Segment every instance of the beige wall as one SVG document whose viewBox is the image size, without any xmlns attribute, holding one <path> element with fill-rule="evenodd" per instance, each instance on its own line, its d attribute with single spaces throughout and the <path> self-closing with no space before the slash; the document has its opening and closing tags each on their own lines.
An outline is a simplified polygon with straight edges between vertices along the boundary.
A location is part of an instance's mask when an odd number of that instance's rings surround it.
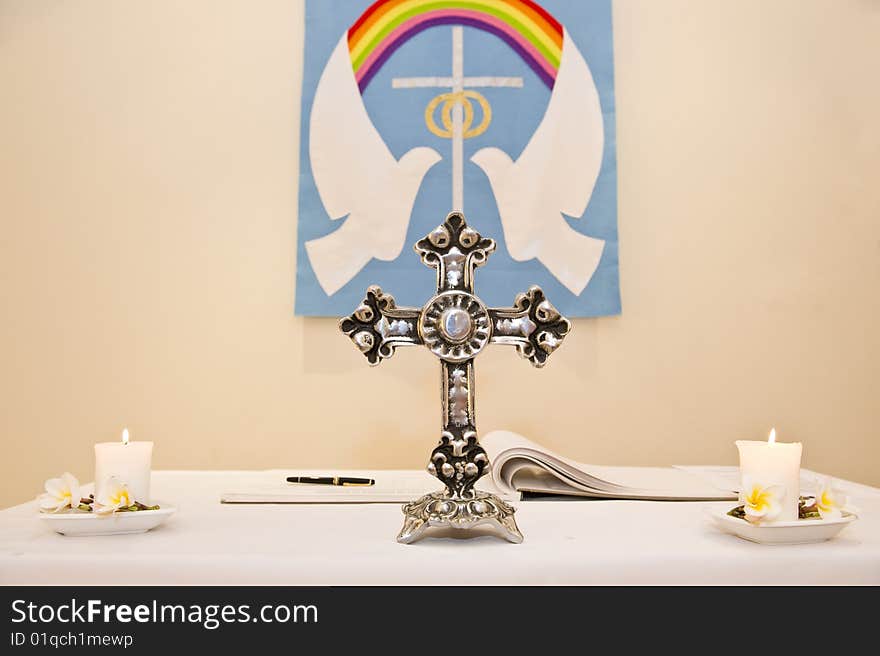
<svg viewBox="0 0 880 656">
<path fill-rule="evenodd" d="M 437 365 L 426 352 L 407 351 L 373 370 L 329 321 L 293 317 L 299 106 L 303 28 L 301 1 L 0 1 L 0 443 L 0 506 L 32 498 L 45 478 L 67 469 L 90 480 L 93 442 L 115 438 L 126 424 L 136 438 L 155 440 L 155 468 L 421 467 L 437 435 Z M 607 463 L 734 463 L 736 438 L 762 438 L 775 423 L 783 440 L 803 440 L 806 466 L 880 485 L 880 285 L 880 85 L 880 3 L 873 1 L 618 1 L 614 7 L 623 316 L 575 322 L 575 330 L 545 370 L 534 370 L 508 349 L 490 348 L 478 364 L 480 428 L 512 427 L 580 460 Z"/>
</svg>

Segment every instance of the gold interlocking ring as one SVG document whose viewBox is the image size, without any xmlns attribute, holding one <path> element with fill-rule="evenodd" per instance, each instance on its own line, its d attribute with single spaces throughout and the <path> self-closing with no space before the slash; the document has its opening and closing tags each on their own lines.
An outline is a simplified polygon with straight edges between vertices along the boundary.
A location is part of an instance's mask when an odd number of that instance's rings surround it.
<svg viewBox="0 0 880 656">
<path fill-rule="evenodd" d="M 452 110 L 459 103 L 463 109 L 462 136 L 465 140 L 479 135 L 486 131 L 491 121 L 491 108 L 486 98 L 474 90 L 463 90 L 463 91 L 444 93 L 437 96 L 430 101 L 425 110 L 425 122 L 428 129 L 437 136 L 443 138 L 453 138 Z M 482 115 L 481 123 L 472 129 L 474 114 L 471 98 L 479 103 Z M 434 117 L 437 107 L 443 102 L 440 114 L 443 130 L 436 124 Z"/>
</svg>

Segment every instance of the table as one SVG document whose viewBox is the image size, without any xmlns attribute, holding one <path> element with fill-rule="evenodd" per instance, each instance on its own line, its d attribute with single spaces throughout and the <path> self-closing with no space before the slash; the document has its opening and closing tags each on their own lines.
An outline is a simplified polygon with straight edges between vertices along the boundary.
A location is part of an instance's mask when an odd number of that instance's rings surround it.
<svg viewBox="0 0 880 656">
<path fill-rule="evenodd" d="M 221 492 L 255 473 L 222 471 L 158 471 L 153 474 L 154 498 L 172 500 L 179 511 L 164 525 L 145 534 L 74 538 L 55 534 L 38 519 L 34 501 L 0 511 L 0 584 L 261 584 L 318 585 L 373 584 L 880 584 L 880 490 L 842 481 L 861 517 L 830 542 L 808 545 L 768 546 L 753 544 L 715 530 L 705 516 L 707 509 L 730 507 L 731 503 L 606 501 L 518 501 L 517 520 L 526 540 L 517 546 L 487 535 L 466 539 L 446 537 L 402 545 L 394 541 L 403 517 L 398 504 L 272 505 L 223 505 L 218 502 Z"/>
</svg>

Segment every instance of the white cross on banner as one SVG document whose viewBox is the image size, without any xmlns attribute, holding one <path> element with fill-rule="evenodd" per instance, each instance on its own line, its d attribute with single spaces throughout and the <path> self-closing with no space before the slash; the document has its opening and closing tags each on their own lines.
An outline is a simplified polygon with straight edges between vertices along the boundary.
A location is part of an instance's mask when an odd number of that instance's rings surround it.
<svg viewBox="0 0 880 656">
<path fill-rule="evenodd" d="M 450 88 L 452 93 L 440 97 L 448 97 L 452 105 L 452 132 L 451 136 L 452 148 L 452 210 L 464 211 L 464 193 L 463 150 L 464 138 L 463 134 L 464 110 L 466 105 L 472 112 L 471 101 L 463 95 L 465 88 L 493 87 L 502 88 L 523 88 L 523 77 L 490 77 L 468 78 L 464 77 L 464 41 L 463 28 L 455 25 L 452 29 L 452 77 L 446 78 L 415 77 L 407 78 L 393 78 L 391 87 L 396 89 L 419 88 Z M 484 114 L 483 123 L 489 117 Z"/>
</svg>

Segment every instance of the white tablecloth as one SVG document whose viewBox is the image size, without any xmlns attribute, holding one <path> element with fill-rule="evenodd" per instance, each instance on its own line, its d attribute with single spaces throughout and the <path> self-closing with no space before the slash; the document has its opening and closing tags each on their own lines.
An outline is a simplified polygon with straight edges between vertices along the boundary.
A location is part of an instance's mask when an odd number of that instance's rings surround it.
<svg viewBox="0 0 880 656">
<path fill-rule="evenodd" d="M 731 507 L 731 503 L 602 501 L 518 501 L 516 518 L 526 541 L 517 546 L 492 537 L 426 539 L 408 546 L 394 541 L 402 520 L 399 504 L 323 505 L 220 505 L 219 494 L 254 475 L 246 472 L 162 471 L 153 473 L 154 498 L 173 502 L 179 511 L 163 526 L 144 534 L 97 537 L 67 537 L 54 533 L 38 519 L 35 502 L 0 511 L 0 584 L 280 584 L 301 585 L 400 584 L 880 584 L 880 490 L 850 483 L 843 484 L 860 510 L 860 518 L 829 543 L 767 547 L 718 532 L 706 519 L 706 509 Z"/>
</svg>

